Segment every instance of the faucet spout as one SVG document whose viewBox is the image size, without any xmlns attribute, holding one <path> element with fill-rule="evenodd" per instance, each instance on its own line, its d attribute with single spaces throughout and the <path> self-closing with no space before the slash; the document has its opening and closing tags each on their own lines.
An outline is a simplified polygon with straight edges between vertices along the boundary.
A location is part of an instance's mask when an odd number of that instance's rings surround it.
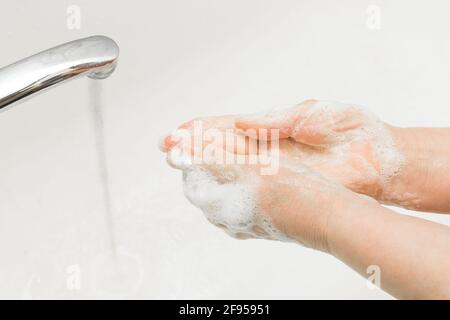
<svg viewBox="0 0 450 320">
<path fill-rule="evenodd" d="M 0 110 L 34 94 L 68 80 L 85 75 L 94 79 L 103 79 L 108 77 L 114 72 L 119 54 L 119 46 L 111 39 L 104 36 L 94 36 L 69 42 L 36 54 L 0 69 Z"/>
</svg>

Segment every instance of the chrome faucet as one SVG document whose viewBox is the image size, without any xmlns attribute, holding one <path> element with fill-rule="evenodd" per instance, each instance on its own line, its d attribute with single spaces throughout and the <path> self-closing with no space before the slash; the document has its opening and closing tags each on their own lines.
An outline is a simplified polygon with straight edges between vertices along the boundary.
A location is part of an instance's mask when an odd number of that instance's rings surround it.
<svg viewBox="0 0 450 320">
<path fill-rule="evenodd" d="M 13 104 L 42 90 L 56 85 L 67 80 L 71 79 L 84 75 L 94 79 L 103 79 L 112 74 L 115 69 L 119 53 L 119 46 L 111 39 L 104 36 L 93 36 L 66 43 L 36 54 L 0 69 L 0 111 Z"/>
</svg>

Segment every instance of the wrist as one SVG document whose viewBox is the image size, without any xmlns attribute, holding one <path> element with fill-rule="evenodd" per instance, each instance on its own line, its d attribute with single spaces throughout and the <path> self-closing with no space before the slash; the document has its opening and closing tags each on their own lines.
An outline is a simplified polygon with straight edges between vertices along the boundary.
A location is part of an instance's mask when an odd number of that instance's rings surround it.
<svg viewBox="0 0 450 320">
<path fill-rule="evenodd" d="M 450 184 L 450 155 L 448 151 L 450 148 L 450 130 L 437 128 L 403 128 L 388 126 L 394 140 L 395 145 L 403 158 L 403 162 L 397 173 L 391 177 L 383 191 L 380 201 L 389 204 L 396 205 L 415 210 L 445 211 L 449 209 L 448 202 L 448 195 L 443 194 L 444 190 L 449 190 Z"/>
</svg>

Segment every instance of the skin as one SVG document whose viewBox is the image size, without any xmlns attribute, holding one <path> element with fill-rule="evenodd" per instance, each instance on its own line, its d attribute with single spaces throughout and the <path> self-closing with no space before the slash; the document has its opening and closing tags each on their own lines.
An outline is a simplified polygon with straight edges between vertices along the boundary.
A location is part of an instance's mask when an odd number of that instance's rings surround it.
<svg viewBox="0 0 450 320">
<path fill-rule="evenodd" d="M 308 146 L 316 149 L 315 153 L 327 161 L 314 160 L 305 162 L 308 166 L 320 172 L 326 177 L 342 184 L 353 191 L 367 195 L 383 203 L 421 211 L 444 213 L 450 212 L 450 198 L 446 190 L 450 190 L 450 177 L 450 162 L 449 158 L 450 142 L 450 128 L 400 128 L 376 121 L 366 115 L 364 110 L 345 106 L 334 109 L 333 104 L 324 112 L 318 112 L 318 100 L 308 100 L 290 109 L 283 110 L 274 116 L 238 117 L 235 123 L 236 127 L 246 130 L 279 129 L 283 138 L 288 138 L 295 141 L 300 149 Z M 401 158 L 401 163 L 397 164 L 383 163 L 382 156 L 378 154 L 372 139 L 363 136 L 356 140 L 357 135 L 347 135 L 362 128 L 375 131 L 381 124 L 384 136 L 391 138 L 394 145 L 385 148 L 395 150 Z M 392 176 L 382 178 L 383 169 L 397 165 L 399 169 Z M 339 153 L 333 153 L 333 150 L 345 149 L 344 156 Z M 384 137 L 380 137 L 379 142 L 383 143 Z"/>
<path fill-rule="evenodd" d="M 386 193 L 386 202 L 412 209 L 422 211 L 442 213 L 450 213 L 450 128 L 401 128 L 389 126 L 397 146 L 405 156 L 405 163 L 404 167 L 392 181 L 389 187 L 390 192 Z M 418 201 L 417 205 L 410 206 L 402 201 L 401 195 L 405 195 Z"/>
<path fill-rule="evenodd" d="M 268 115 L 248 117 L 227 116 L 201 119 L 206 128 L 216 128 L 225 135 L 225 130 L 232 129 L 238 138 L 249 142 L 250 135 L 241 130 L 280 129 L 280 168 L 275 175 L 261 176 L 256 165 L 224 165 L 210 164 L 202 166 L 223 184 L 230 182 L 221 178 L 224 172 L 236 182 L 256 189 L 256 202 L 260 210 L 260 215 L 269 220 L 276 229 L 290 239 L 306 246 L 332 254 L 365 277 L 369 266 L 379 266 L 381 273 L 381 288 L 396 297 L 410 299 L 450 299 L 450 228 L 433 222 L 398 214 L 380 205 L 379 201 L 415 209 L 446 213 L 450 213 L 450 155 L 450 129 L 413 128 L 403 129 L 381 124 L 392 138 L 393 145 L 402 157 L 401 169 L 387 179 L 382 176 L 386 164 L 374 147 L 372 139 L 367 139 L 364 135 L 356 139 L 353 133 L 362 127 L 380 124 L 356 108 L 337 108 L 330 119 L 324 119 L 322 114 L 313 112 L 317 101 L 309 100 L 291 109 Z M 242 234 L 230 232 L 238 238 L 253 237 L 271 239 L 270 235 L 256 225 L 256 229 Z M 163 140 L 162 150 L 168 153 L 179 145 L 179 140 L 170 134 Z M 247 155 L 252 152 L 248 147 L 238 148 L 219 145 L 228 152 Z M 181 125 L 193 136 L 193 121 Z M 176 166 L 168 157 L 169 165 Z M 262 139 L 272 140 L 270 135 Z M 218 226 L 227 230 L 226 225 Z"/>
</svg>

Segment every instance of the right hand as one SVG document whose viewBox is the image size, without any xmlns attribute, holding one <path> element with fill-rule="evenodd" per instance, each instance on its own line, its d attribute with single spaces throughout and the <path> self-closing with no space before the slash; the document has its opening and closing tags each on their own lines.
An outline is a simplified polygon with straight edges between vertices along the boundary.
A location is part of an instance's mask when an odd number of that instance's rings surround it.
<svg viewBox="0 0 450 320">
<path fill-rule="evenodd" d="M 235 122 L 236 127 L 244 130 L 244 132 L 254 131 L 276 129 L 280 130 L 280 138 L 286 142 L 280 141 L 280 148 L 286 150 L 291 158 L 295 158 L 299 162 L 308 167 L 319 172 L 325 177 L 339 183 L 356 192 L 370 196 L 381 201 L 391 197 L 391 191 L 390 184 L 393 177 L 397 175 L 403 161 L 403 157 L 398 150 L 391 133 L 391 127 L 385 124 L 372 114 L 358 106 L 328 101 L 307 100 L 292 108 L 275 112 L 251 116 L 238 117 Z"/>
</svg>

